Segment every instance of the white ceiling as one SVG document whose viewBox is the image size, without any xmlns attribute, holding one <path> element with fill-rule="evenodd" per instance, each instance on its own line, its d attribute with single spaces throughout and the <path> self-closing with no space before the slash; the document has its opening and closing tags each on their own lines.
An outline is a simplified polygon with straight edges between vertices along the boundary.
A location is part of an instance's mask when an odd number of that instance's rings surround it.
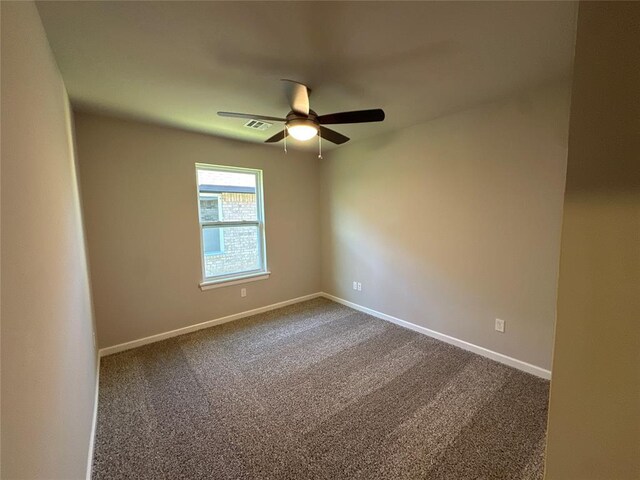
<svg viewBox="0 0 640 480">
<path fill-rule="evenodd" d="M 312 88 L 311 107 L 319 113 L 382 107 L 388 116 L 384 123 L 335 126 L 337 130 L 357 140 L 425 121 L 520 90 L 570 76 L 577 9 L 574 2 L 406 2 L 119 2 L 38 2 L 39 12 L 74 106 L 80 109 L 108 112 L 228 137 L 260 142 L 277 132 L 278 124 L 263 133 L 244 128 L 242 120 L 217 117 L 218 110 L 285 116 L 288 109 L 279 78 L 300 80 Z"/>
</svg>

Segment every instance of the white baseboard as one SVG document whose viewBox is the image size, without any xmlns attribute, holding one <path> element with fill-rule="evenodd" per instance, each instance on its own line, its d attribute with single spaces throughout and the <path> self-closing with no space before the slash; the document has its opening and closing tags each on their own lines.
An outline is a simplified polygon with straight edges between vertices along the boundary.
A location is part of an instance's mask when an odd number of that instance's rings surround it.
<svg viewBox="0 0 640 480">
<path fill-rule="evenodd" d="M 135 340 L 120 344 L 100 349 L 99 354 L 101 357 L 131 349 L 177 336 L 218 325 L 272 310 L 294 304 L 320 297 L 322 293 L 318 292 L 254 309 L 185 327 Z"/>
<path fill-rule="evenodd" d="M 363 306 L 323 292 L 321 295 L 326 298 L 354 309 L 381 319 L 415 331 L 450 344 L 491 359 L 523 371 L 545 379 L 551 379 L 551 371 L 488 349 L 435 331 L 406 321 L 398 318 Z"/>
<path fill-rule="evenodd" d="M 99 389 L 100 361 L 100 356 L 98 356 L 97 359 L 95 392 L 92 425 L 90 436 L 87 464 L 87 470 L 86 479 L 91 480 L 92 474 L 93 457 L 94 451 L 96 434 L 98 409 Z"/>
<path fill-rule="evenodd" d="M 545 379 L 551 379 L 551 371 L 544 369 L 540 367 L 488 349 L 427 328 L 340 298 L 324 292 L 319 292 L 227 316 L 136 340 L 100 349 L 99 353 L 100 357 L 120 352 L 188 333 L 229 322 L 268 311 L 320 297 L 328 299 L 381 319 L 429 336 L 507 365 Z"/>
</svg>

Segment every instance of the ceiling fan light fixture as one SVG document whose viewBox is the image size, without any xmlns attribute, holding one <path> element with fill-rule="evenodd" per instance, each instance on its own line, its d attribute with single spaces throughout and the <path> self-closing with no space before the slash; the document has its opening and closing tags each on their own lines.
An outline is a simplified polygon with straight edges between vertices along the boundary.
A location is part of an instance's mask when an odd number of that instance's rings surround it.
<svg viewBox="0 0 640 480">
<path fill-rule="evenodd" d="M 287 122 L 287 130 L 290 135 L 297 140 L 306 141 L 314 137 L 318 134 L 318 128 L 316 124 L 312 121 L 307 119 L 295 119 Z"/>
<path fill-rule="evenodd" d="M 276 143 L 284 140 L 285 153 L 288 135 L 299 141 L 307 141 L 317 136 L 319 140 L 318 144 L 320 149 L 322 140 L 326 140 L 334 144 L 339 145 L 349 141 L 348 137 L 327 127 L 326 125 L 380 122 L 385 119 L 385 113 L 381 108 L 362 110 L 337 112 L 323 115 L 319 115 L 309 108 L 309 95 L 311 91 L 307 86 L 299 82 L 291 80 L 283 80 L 289 105 L 291 109 L 285 118 L 234 112 L 218 112 L 219 116 L 249 120 L 246 126 L 250 128 L 259 128 L 260 124 L 265 125 L 269 122 L 284 122 L 284 128 L 280 131 L 265 140 L 265 143 Z"/>
</svg>

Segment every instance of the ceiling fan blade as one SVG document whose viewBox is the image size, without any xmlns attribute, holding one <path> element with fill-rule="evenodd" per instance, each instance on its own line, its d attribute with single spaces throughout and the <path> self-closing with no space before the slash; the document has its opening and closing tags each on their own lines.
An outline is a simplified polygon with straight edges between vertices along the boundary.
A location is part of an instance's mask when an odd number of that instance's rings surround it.
<svg viewBox="0 0 640 480">
<path fill-rule="evenodd" d="M 309 115 L 309 97 L 311 90 L 304 84 L 292 80 L 282 79 L 285 84 L 285 92 L 292 110 L 296 113 L 304 115 Z"/>
<path fill-rule="evenodd" d="M 335 131 L 325 127 L 320 126 L 320 131 L 322 138 L 332 142 L 339 145 L 345 143 L 351 139 Z"/>
<path fill-rule="evenodd" d="M 385 112 L 381 109 L 370 109 L 368 110 L 364 110 L 334 113 L 318 116 L 317 119 L 320 124 L 341 124 L 354 123 L 377 122 L 385 120 Z"/>
<path fill-rule="evenodd" d="M 265 139 L 265 143 L 275 143 L 280 141 L 284 138 L 285 134 L 285 130 L 283 128 L 283 130 L 277 133 L 271 137 L 266 140 Z"/>
<path fill-rule="evenodd" d="M 261 120 L 286 122 L 286 119 L 275 117 L 261 115 L 240 113 L 230 112 L 217 112 L 218 115 L 224 117 Z"/>
</svg>

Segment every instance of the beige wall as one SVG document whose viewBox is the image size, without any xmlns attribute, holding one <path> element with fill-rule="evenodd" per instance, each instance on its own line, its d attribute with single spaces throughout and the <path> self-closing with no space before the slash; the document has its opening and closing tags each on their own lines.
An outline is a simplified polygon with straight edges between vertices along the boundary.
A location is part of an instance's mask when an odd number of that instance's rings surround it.
<svg viewBox="0 0 640 480">
<path fill-rule="evenodd" d="M 95 395 L 96 352 L 93 340 L 93 323 L 72 141 L 72 125 L 66 92 L 51 53 L 33 2 L 1 2 L 2 30 L 1 64 L 2 180 L 1 305 L 2 405 L 2 479 L 74 479 L 85 478 Z"/>
<path fill-rule="evenodd" d="M 318 158 L 313 152 L 289 152 L 286 156 L 281 148 L 249 144 L 158 126 L 80 112 L 75 118 L 79 161 L 99 344 L 103 348 L 316 292 L 320 286 Z M 200 291 L 201 267 L 195 172 L 195 162 L 263 169 L 268 267 L 273 274 L 266 280 L 205 291 Z M 247 297 L 240 298 L 240 287 L 247 288 Z"/>
<path fill-rule="evenodd" d="M 585 3 L 580 4 L 571 113 L 567 184 L 564 213 L 558 298 L 558 313 L 551 389 L 546 480 L 640 479 L 640 28 L 640 3 Z"/>
<path fill-rule="evenodd" d="M 558 84 L 439 119 L 392 134 L 342 147 L 332 152 L 322 165 L 322 185 L 323 291 L 410 322 L 548 369 L 551 363 L 562 208 L 567 148 L 569 85 Z M 494 331 L 495 318 L 506 319 L 506 334 Z M 362 292 L 352 290 L 353 280 L 362 282 Z"/>
</svg>

